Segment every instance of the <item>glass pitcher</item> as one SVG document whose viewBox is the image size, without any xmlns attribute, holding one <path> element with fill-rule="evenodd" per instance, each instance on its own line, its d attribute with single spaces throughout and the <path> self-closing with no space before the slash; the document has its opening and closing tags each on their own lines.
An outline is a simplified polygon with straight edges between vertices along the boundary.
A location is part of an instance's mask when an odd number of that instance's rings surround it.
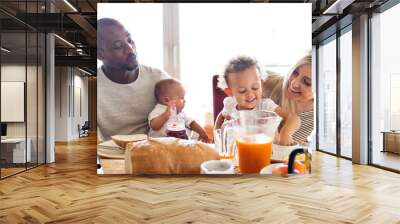
<svg viewBox="0 0 400 224">
<path fill-rule="evenodd" d="M 222 127 L 222 149 L 227 152 L 232 151 L 236 146 L 239 165 L 239 169 L 241 173 L 259 173 L 261 169 L 270 164 L 272 151 L 272 144 L 275 133 L 282 119 L 274 112 L 262 110 L 242 110 L 244 111 L 239 111 L 232 114 L 232 119 L 224 123 Z"/>
</svg>

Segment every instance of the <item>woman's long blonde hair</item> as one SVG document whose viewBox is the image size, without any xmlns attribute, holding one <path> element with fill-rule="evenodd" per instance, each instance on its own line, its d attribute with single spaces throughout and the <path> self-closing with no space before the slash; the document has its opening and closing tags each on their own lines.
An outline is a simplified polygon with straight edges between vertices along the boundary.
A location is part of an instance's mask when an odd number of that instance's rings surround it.
<svg viewBox="0 0 400 224">
<path fill-rule="evenodd" d="M 287 98 L 287 89 L 289 84 L 289 80 L 294 71 L 296 71 L 299 67 L 309 64 L 311 67 L 312 63 L 312 58 L 311 53 L 308 53 L 298 61 L 289 71 L 287 75 L 284 80 L 282 87 L 282 96 L 281 100 L 280 105 L 287 110 L 292 112 L 296 112 L 296 105 L 294 101 Z"/>
<path fill-rule="evenodd" d="M 276 104 L 281 105 L 282 93 L 282 89 L 284 78 L 283 76 L 278 73 L 270 71 L 266 71 L 267 75 L 267 79 L 263 81 L 262 88 L 262 97 L 265 98 L 269 98 L 273 100 Z"/>
</svg>

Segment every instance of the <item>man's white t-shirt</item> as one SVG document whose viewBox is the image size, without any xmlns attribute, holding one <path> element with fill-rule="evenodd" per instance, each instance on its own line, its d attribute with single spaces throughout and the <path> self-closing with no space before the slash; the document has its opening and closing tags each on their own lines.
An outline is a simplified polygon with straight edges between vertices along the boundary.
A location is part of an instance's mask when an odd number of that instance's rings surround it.
<svg viewBox="0 0 400 224">
<path fill-rule="evenodd" d="M 161 104 L 157 104 L 156 106 L 149 115 L 148 117 L 148 121 L 150 125 L 150 121 L 164 113 L 167 108 L 167 106 Z M 190 130 L 188 130 L 188 127 L 190 127 L 190 124 L 195 120 L 191 118 L 184 112 L 182 110 L 181 112 L 177 114 L 185 123 L 186 129 L 186 133 L 190 138 Z M 147 134 L 151 137 L 165 137 L 167 136 L 166 131 L 166 127 L 167 121 L 162 127 L 160 130 L 156 131 L 150 128 L 149 134 Z"/>
<path fill-rule="evenodd" d="M 101 140 L 108 140 L 112 137 L 110 136 L 119 134 L 123 135 L 134 134 L 147 134 L 149 129 L 148 122 L 148 115 L 157 103 L 154 94 L 154 88 L 156 83 L 163 79 L 170 78 L 166 73 L 161 70 L 142 65 L 139 65 L 139 74 L 137 80 L 128 84 L 121 84 L 113 82 L 106 76 L 101 68 L 98 68 L 97 73 L 97 115 L 98 135 Z"/>
</svg>

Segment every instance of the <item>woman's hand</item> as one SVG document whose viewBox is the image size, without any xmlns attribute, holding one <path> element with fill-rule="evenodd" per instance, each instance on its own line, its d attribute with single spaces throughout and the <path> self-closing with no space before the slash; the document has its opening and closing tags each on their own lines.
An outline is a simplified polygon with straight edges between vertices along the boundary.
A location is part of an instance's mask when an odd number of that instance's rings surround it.
<svg viewBox="0 0 400 224">
<path fill-rule="evenodd" d="M 301 121 L 299 117 L 295 114 L 293 113 L 289 113 L 287 117 L 283 122 L 284 122 L 282 127 L 279 133 L 277 144 L 286 146 L 295 145 L 296 143 L 293 139 L 293 134 L 299 129 Z"/>
<path fill-rule="evenodd" d="M 284 146 L 288 146 L 295 145 L 296 143 L 292 138 L 291 136 L 287 135 L 280 135 L 279 139 L 278 144 Z"/>
</svg>

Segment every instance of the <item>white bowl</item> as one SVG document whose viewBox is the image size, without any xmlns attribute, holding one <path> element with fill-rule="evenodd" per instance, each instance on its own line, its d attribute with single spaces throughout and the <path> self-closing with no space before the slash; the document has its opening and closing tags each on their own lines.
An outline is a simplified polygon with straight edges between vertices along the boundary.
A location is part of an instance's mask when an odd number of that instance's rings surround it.
<svg viewBox="0 0 400 224">
<path fill-rule="evenodd" d="M 210 161 L 203 162 L 201 165 L 201 174 L 234 174 L 234 167 L 231 161 L 229 160 L 208 160 Z"/>
</svg>

